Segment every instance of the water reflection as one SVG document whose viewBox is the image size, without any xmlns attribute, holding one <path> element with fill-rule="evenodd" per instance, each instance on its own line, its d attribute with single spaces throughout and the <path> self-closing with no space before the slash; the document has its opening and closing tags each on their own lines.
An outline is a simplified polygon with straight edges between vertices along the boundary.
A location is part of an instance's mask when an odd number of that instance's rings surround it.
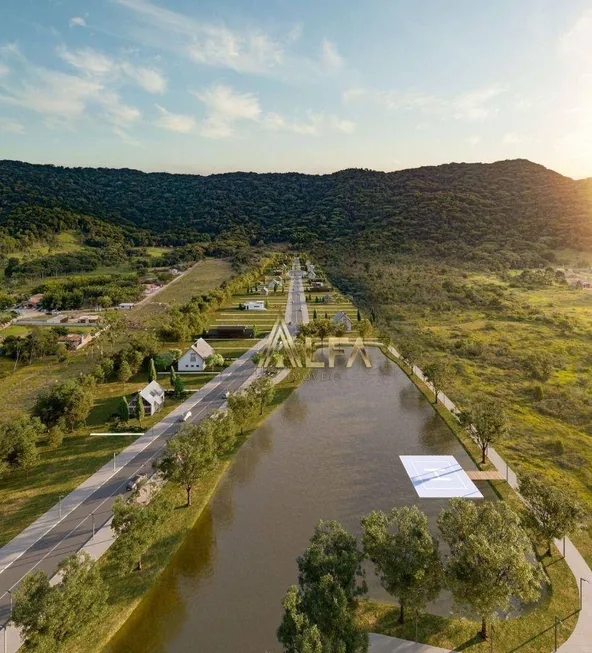
<svg viewBox="0 0 592 653">
<path fill-rule="evenodd" d="M 465 468 L 473 468 L 465 451 L 400 369 L 385 360 L 379 350 L 369 350 L 373 363 L 372 369 L 365 368 L 360 358 L 347 370 L 344 357 L 337 357 L 335 370 L 317 370 L 244 444 L 216 494 L 205 517 L 193 531 L 158 584 L 120 634 L 111 652 L 165 651 L 171 653 L 190 651 L 212 653 L 280 651 L 274 635 L 281 616 L 281 601 L 286 589 L 297 580 L 296 557 L 302 553 L 318 519 L 337 519 L 359 537 L 361 516 L 374 509 L 389 510 L 395 506 L 416 504 L 425 511 L 433 528 L 445 500 L 418 498 L 400 462 L 399 454 L 453 454 Z M 372 572 L 368 574 L 371 596 L 387 599 Z M 443 594 L 431 608 L 443 614 L 450 610 L 450 597 Z M 483 494 L 493 497 L 487 486 Z"/>
</svg>

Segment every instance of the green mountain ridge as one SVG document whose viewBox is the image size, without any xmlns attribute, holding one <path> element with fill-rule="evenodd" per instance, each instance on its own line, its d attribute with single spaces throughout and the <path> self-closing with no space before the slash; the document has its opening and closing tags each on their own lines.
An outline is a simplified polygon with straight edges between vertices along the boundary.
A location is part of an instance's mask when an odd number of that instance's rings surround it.
<svg viewBox="0 0 592 653">
<path fill-rule="evenodd" d="M 72 168 L 0 160 L 0 229 L 12 237 L 27 230 L 30 221 L 39 231 L 48 219 L 58 230 L 65 211 L 69 222 L 81 219 L 91 233 L 115 228 L 119 237 L 140 244 L 158 243 L 175 245 L 214 237 L 221 232 L 241 226 L 253 241 L 286 241 L 307 247 L 316 242 L 352 241 L 364 247 L 415 251 L 428 248 L 442 255 L 492 248 L 522 253 L 530 247 L 538 252 L 566 246 L 583 249 L 592 247 L 592 179 L 577 181 L 522 158 L 491 163 L 454 163 L 389 172 L 349 169 L 326 175 L 233 172 L 206 176 L 164 173 L 146 173 L 130 169 Z"/>
</svg>

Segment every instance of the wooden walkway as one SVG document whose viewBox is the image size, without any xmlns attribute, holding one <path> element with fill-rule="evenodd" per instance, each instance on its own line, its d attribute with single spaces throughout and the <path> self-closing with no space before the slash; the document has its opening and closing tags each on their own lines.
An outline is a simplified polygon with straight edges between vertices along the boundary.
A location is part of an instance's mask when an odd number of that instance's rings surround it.
<svg viewBox="0 0 592 653">
<path fill-rule="evenodd" d="M 503 480 L 503 478 L 499 471 L 488 471 L 470 470 L 466 472 L 469 478 L 474 481 L 476 480 L 480 481 L 485 480 Z"/>
</svg>

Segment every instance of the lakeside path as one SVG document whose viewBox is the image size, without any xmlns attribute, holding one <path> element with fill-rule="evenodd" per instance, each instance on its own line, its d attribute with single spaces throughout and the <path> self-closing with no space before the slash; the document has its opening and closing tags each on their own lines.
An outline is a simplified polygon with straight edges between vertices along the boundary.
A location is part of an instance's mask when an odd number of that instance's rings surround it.
<svg viewBox="0 0 592 653">
<path fill-rule="evenodd" d="M 27 574 L 39 568 L 52 576 L 61 560 L 84 547 L 95 532 L 102 528 L 112 517 L 111 507 L 117 496 L 128 496 L 126 486 L 129 479 L 141 472 L 150 474 L 152 461 L 161 453 L 167 442 L 180 428 L 179 417 L 188 410 L 192 411 L 191 423 L 198 423 L 224 404 L 226 392 L 238 390 L 256 371 L 251 361 L 252 355 L 265 346 L 268 338 L 264 338 L 167 416 L 95 473 L 53 507 L 0 549 L 0 624 L 5 624 L 9 619 L 11 608 L 11 594 Z M 292 314 L 294 288 L 299 295 L 296 305 L 301 301 L 302 291 L 301 271 L 296 266 L 292 272 L 285 316 L 297 322 L 301 320 Z"/>
</svg>

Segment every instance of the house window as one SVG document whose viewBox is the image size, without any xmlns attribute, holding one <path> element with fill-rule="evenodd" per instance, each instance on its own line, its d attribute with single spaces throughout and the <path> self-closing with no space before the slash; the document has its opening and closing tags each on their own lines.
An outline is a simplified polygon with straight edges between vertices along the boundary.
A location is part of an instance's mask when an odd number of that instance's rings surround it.
<svg viewBox="0 0 592 653">
<path fill-rule="evenodd" d="M 191 362 L 195 362 L 196 360 L 196 354 L 191 354 L 190 357 Z"/>
</svg>

